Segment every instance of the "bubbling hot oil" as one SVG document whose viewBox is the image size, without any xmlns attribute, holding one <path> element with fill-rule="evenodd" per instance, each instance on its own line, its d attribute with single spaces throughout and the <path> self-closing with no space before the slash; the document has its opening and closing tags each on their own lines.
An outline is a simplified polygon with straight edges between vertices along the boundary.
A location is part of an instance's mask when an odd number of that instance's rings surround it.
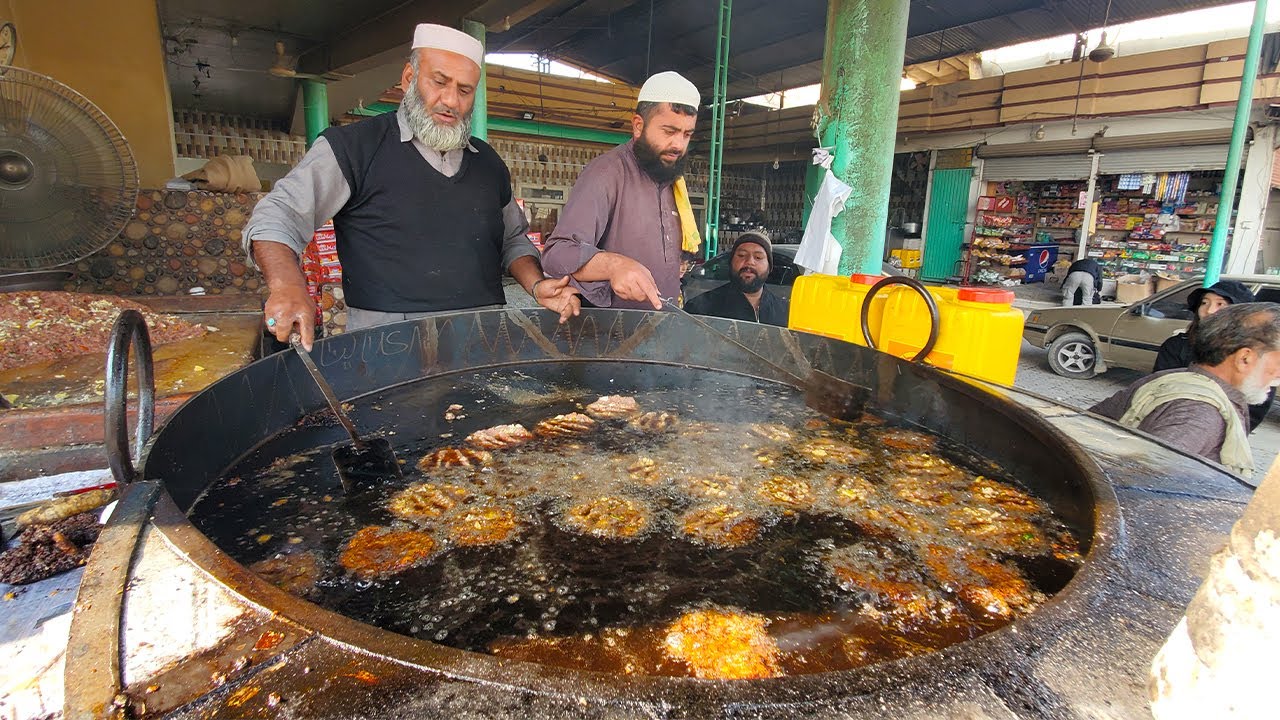
<svg viewBox="0 0 1280 720">
<path fill-rule="evenodd" d="M 596 367 L 570 379 L 534 367 L 518 373 L 470 373 L 446 383 L 403 387 L 356 403 L 357 425 L 382 428 L 407 466 L 403 483 L 343 497 L 328 455 L 339 431 L 308 420 L 268 441 L 211 486 L 189 511 L 193 522 L 227 552 L 282 588 L 358 620 L 424 640 L 514 659 L 613 673 L 735 679 L 844 670 L 935 650 L 995 629 L 1031 612 L 1067 582 L 1082 562 L 1074 538 L 1045 505 L 991 465 L 936 437 L 869 417 L 852 424 L 821 417 L 804 407 L 795 390 L 731 375 L 668 369 L 623 388 Z M 635 396 L 642 417 L 601 417 L 589 430 L 578 421 L 573 432 L 468 456 L 479 460 L 416 469 L 416 460 L 444 448 L 461 448 L 470 432 L 516 422 L 531 430 L 548 417 L 577 412 L 604 394 Z"/>
</svg>

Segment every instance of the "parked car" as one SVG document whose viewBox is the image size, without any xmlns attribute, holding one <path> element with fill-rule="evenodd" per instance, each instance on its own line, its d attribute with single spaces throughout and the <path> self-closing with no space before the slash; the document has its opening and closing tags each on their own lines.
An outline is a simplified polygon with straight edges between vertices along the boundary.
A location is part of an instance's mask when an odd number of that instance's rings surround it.
<svg viewBox="0 0 1280 720">
<path fill-rule="evenodd" d="M 686 302 L 696 296 L 716 288 L 728 281 L 730 273 L 731 252 L 726 250 L 691 269 L 682 280 L 684 298 Z M 780 297 L 789 299 L 795 279 L 807 271 L 794 263 L 800 244 L 773 244 L 772 269 L 766 281 L 769 290 Z M 882 266 L 882 275 L 902 275 L 901 271 L 885 262 Z"/>
<path fill-rule="evenodd" d="M 1023 337 L 1034 346 L 1047 348 L 1049 365 L 1056 374 L 1073 378 L 1089 378 L 1112 367 L 1119 367 L 1149 372 L 1153 367 L 1159 347 L 1167 338 L 1189 326 L 1193 314 L 1187 307 L 1187 298 L 1193 290 L 1203 285 L 1203 278 L 1185 281 L 1128 306 L 1111 303 L 1034 310 L 1028 315 Z M 1280 276 L 1256 275 L 1240 275 L 1221 278 L 1240 281 L 1251 289 L 1259 301 L 1280 302 Z"/>
</svg>

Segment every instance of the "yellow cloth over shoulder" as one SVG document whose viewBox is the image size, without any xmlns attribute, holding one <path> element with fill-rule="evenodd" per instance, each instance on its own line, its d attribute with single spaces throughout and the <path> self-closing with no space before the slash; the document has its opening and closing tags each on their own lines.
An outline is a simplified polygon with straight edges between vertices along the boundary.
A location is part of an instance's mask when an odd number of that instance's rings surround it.
<svg viewBox="0 0 1280 720">
<path fill-rule="evenodd" d="M 697 253 L 701 245 L 702 241 L 693 212 L 685 179 L 681 176 L 673 184 L 674 201 L 680 220 L 682 235 L 682 250 L 691 253 Z"/>
</svg>

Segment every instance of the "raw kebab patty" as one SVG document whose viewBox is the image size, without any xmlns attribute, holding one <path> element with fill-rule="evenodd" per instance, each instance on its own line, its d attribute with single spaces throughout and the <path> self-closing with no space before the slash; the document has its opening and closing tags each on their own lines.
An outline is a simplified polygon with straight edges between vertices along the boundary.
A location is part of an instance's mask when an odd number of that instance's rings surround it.
<svg viewBox="0 0 1280 720">
<path fill-rule="evenodd" d="M 120 312 L 126 309 L 135 309 L 143 314 L 148 325 L 152 346 L 203 336 L 207 332 L 205 326 L 187 322 L 172 316 L 156 313 L 141 304 L 116 296 L 47 291 L 0 292 L 0 370 L 8 369 L 88 353 L 102 353 L 106 351 L 113 325 Z"/>
</svg>

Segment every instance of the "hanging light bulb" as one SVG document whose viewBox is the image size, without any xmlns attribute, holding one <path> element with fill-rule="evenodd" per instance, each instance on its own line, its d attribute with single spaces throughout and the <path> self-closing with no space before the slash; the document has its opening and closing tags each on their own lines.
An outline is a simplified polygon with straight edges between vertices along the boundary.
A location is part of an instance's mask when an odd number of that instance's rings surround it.
<svg viewBox="0 0 1280 720">
<path fill-rule="evenodd" d="M 1115 55 L 1116 51 L 1115 47 L 1108 43 L 1107 31 L 1103 30 L 1099 44 L 1088 54 L 1088 59 L 1093 62 L 1100 63 L 1110 59 Z"/>
</svg>

